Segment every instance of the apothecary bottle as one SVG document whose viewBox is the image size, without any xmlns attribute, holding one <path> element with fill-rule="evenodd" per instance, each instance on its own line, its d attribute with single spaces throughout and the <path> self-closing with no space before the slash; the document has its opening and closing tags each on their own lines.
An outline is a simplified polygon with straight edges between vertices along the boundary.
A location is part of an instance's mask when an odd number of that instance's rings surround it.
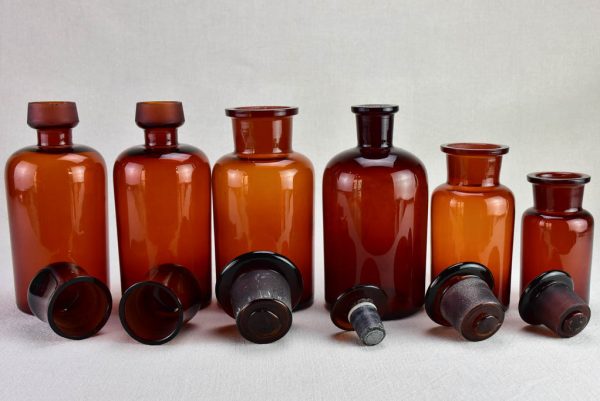
<svg viewBox="0 0 600 401">
<path fill-rule="evenodd" d="M 18 308 L 23 312 L 32 313 L 28 304 L 27 293 L 32 280 L 43 268 L 56 263 L 73 263 L 85 269 L 86 274 L 108 285 L 108 274 L 106 173 L 104 160 L 98 152 L 88 146 L 73 144 L 72 131 L 79 121 L 75 102 L 31 102 L 28 107 L 28 125 L 37 130 L 37 145 L 26 147 L 13 154 L 6 163 L 5 178 L 13 261 L 16 299 Z"/>
<path fill-rule="evenodd" d="M 141 102 L 136 105 L 136 124 L 144 130 L 144 144 L 127 149 L 117 157 L 114 167 L 114 184 L 122 291 L 141 281 L 148 279 L 149 272 L 165 265 L 173 265 L 185 268 L 197 279 L 200 291 L 202 308 L 211 302 L 211 180 L 209 163 L 204 153 L 198 148 L 178 142 L 178 129 L 185 121 L 181 102 L 162 101 L 158 102 Z"/>
<path fill-rule="evenodd" d="M 226 115 L 232 118 L 235 148 L 234 152 L 221 157 L 214 166 L 213 174 L 216 268 L 218 276 L 228 264 L 239 256 L 250 252 L 263 251 L 275 252 L 289 259 L 301 273 L 304 287 L 297 309 L 308 307 L 313 301 L 313 166 L 306 156 L 292 150 L 292 118 L 298 111 L 296 107 L 259 106 L 226 109 Z"/>
<path fill-rule="evenodd" d="M 454 143 L 441 146 L 442 151 L 446 153 L 448 174 L 447 182 L 436 188 L 432 195 L 431 215 L 432 279 L 450 266 L 463 262 L 475 262 L 483 265 L 491 271 L 494 281 L 493 293 L 505 308 L 509 306 L 515 208 L 514 197 L 511 191 L 499 181 L 502 156 L 508 152 L 508 146 L 478 143 Z"/>
<path fill-rule="evenodd" d="M 356 116 L 358 145 L 335 156 L 327 165 L 323 179 L 323 210 L 325 265 L 325 295 L 327 306 L 331 307 L 339 295 L 357 285 L 373 285 L 382 289 L 387 296 L 386 306 L 382 312 L 384 319 L 400 318 L 411 314 L 420 309 L 424 301 L 427 238 L 428 192 L 427 176 L 425 168 L 420 160 L 409 152 L 393 146 L 393 118 L 399 107 L 394 105 L 363 105 L 351 107 Z"/>
<path fill-rule="evenodd" d="M 573 280 L 574 290 L 585 302 L 589 302 L 594 221 L 592 215 L 582 207 L 585 184 L 590 181 L 590 175 L 568 172 L 540 172 L 527 175 L 527 179 L 533 184 L 534 205 L 524 212 L 522 221 L 521 266 L 521 293 L 538 275 L 551 270 L 562 270 L 569 274 Z"/>
</svg>

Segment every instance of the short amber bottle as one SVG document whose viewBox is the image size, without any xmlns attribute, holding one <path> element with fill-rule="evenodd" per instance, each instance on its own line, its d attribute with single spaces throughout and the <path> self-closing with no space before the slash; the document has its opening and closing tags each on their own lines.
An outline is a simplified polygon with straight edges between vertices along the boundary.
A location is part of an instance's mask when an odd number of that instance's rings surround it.
<svg viewBox="0 0 600 401">
<path fill-rule="evenodd" d="M 590 175 L 566 172 L 541 172 L 529 174 L 526 178 L 533 184 L 534 206 L 524 212 L 522 220 L 521 271 L 521 293 L 538 276 L 546 271 L 558 269 L 567 272 L 573 280 L 575 292 L 585 301 L 589 303 L 594 221 L 592 215 L 582 207 L 584 190 L 584 185 L 590 181 Z"/>
<path fill-rule="evenodd" d="M 178 129 L 185 121 L 181 102 L 160 102 L 139 102 L 136 109 L 136 124 L 144 130 L 145 144 L 125 150 L 117 159 L 114 166 L 114 183 L 122 290 L 125 295 L 120 309 L 122 322 L 130 334 L 140 341 L 152 344 L 162 343 L 175 336 L 184 319 L 189 320 L 199 308 L 208 305 L 211 299 L 211 179 L 209 163 L 204 153 L 195 147 L 178 143 Z M 193 277 L 197 282 L 187 288 L 195 294 L 177 294 L 183 287 L 178 283 L 188 281 Z M 128 302 L 144 303 L 138 308 L 122 304 Z M 190 310 L 182 311 L 183 305 Z M 146 285 L 156 290 L 145 289 Z M 136 310 L 140 315 L 134 316 Z"/>
<path fill-rule="evenodd" d="M 448 179 L 433 192 L 431 201 L 432 280 L 448 267 L 461 262 L 475 262 L 483 265 L 491 271 L 494 279 L 494 294 L 506 309 L 509 305 L 515 207 L 513 194 L 508 188 L 500 184 L 499 179 L 502 156 L 508 152 L 508 146 L 476 143 L 455 143 L 440 146 L 447 155 Z"/>
<path fill-rule="evenodd" d="M 387 297 L 384 304 L 377 308 L 383 319 L 402 318 L 417 311 L 424 305 L 427 235 L 428 194 L 427 174 L 422 162 L 410 153 L 392 145 L 394 114 L 399 110 L 397 105 L 362 105 L 351 107 L 356 116 L 358 145 L 337 155 L 328 164 L 323 175 L 323 205 L 325 272 L 325 297 L 327 306 L 331 308 L 340 295 L 359 285 L 375 286 L 381 289 Z"/>
<path fill-rule="evenodd" d="M 76 265 L 85 270 L 85 275 L 92 277 L 104 287 L 108 282 L 108 272 L 106 176 L 104 160 L 98 152 L 87 146 L 72 144 L 72 130 L 79 122 L 75 102 L 33 102 L 28 105 L 28 125 L 37 130 L 38 144 L 20 150 L 13 154 L 6 163 L 5 177 L 13 260 L 16 299 L 18 308 L 23 312 L 32 313 L 28 301 L 28 289 L 35 276 L 48 266 L 60 263 Z M 66 302 L 64 312 L 70 308 Z"/>
<path fill-rule="evenodd" d="M 313 303 L 313 170 L 311 162 L 304 156 L 292 150 L 292 119 L 299 109 L 292 107 L 261 106 L 226 109 L 226 115 L 232 117 L 235 151 L 220 158 L 214 166 L 213 175 L 216 269 L 218 276 L 235 259 L 250 252 L 261 251 L 274 252 L 287 258 L 300 271 L 304 287 L 297 309 L 308 307 Z"/>
</svg>

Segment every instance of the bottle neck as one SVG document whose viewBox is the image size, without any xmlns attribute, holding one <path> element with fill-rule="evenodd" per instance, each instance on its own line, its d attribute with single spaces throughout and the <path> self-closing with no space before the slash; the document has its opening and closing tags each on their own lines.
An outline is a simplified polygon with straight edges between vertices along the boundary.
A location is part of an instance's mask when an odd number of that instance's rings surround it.
<svg viewBox="0 0 600 401">
<path fill-rule="evenodd" d="M 358 146 L 361 148 L 388 148 L 392 147 L 393 131 L 393 123 L 394 121 L 393 114 L 375 114 L 368 113 L 366 114 L 357 114 L 356 117 L 357 128 Z"/>
<path fill-rule="evenodd" d="M 584 185 L 533 184 L 534 200 L 534 208 L 540 211 L 555 212 L 576 212 L 582 209 L 583 196 L 584 190 Z"/>
<path fill-rule="evenodd" d="M 286 117 L 265 117 L 243 118 L 233 118 L 232 121 L 234 134 L 235 152 L 238 156 L 254 158 L 266 158 L 284 154 L 292 153 L 291 141 L 292 137 L 292 116 Z"/>
<path fill-rule="evenodd" d="M 38 141 L 38 146 L 42 148 L 63 148 L 72 146 L 72 128 L 53 128 L 51 129 L 41 129 L 37 131 Z"/>
<path fill-rule="evenodd" d="M 447 154 L 448 184 L 462 186 L 475 186 L 486 187 L 499 185 L 499 179 L 502 157 L 500 156 L 483 156 L 479 155 L 475 156 L 457 155 Z"/>
<path fill-rule="evenodd" d="M 175 147 L 178 145 L 177 128 L 149 128 L 144 131 L 145 137 L 145 146 L 149 148 L 154 148 Z"/>
</svg>

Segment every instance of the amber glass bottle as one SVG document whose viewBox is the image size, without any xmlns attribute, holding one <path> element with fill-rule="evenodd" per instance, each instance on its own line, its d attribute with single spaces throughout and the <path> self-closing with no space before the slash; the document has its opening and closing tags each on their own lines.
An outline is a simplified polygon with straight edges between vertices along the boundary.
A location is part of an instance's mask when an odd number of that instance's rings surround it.
<svg viewBox="0 0 600 401">
<path fill-rule="evenodd" d="M 385 308 L 381 312 L 384 319 L 400 318 L 414 313 L 423 305 L 425 286 L 428 198 L 428 190 L 426 170 L 420 160 L 408 152 L 393 146 L 392 142 L 394 113 L 398 112 L 398 105 L 363 105 L 352 107 L 357 122 L 358 146 L 338 154 L 327 165 L 323 179 L 323 202 L 325 269 L 325 295 L 327 306 L 331 307 L 339 295 L 357 285 L 373 285 L 382 289 L 387 296 Z"/>
<path fill-rule="evenodd" d="M 573 280 L 575 292 L 585 301 L 589 302 L 593 233 L 594 220 L 590 213 L 582 208 L 584 185 L 590 181 L 590 175 L 566 172 L 542 172 L 528 174 L 528 181 L 533 184 L 534 206 L 524 212 L 522 222 L 521 271 L 521 293 L 539 275 L 547 271 L 557 269 L 567 272 Z"/>
<path fill-rule="evenodd" d="M 32 313 L 27 300 L 28 288 L 35 275 L 48 265 L 59 262 L 72 263 L 82 267 L 88 275 L 96 278 L 104 284 L 108 284 L 106 206 L 106 175 L 104 162 L 100 154 L 90 147 L 72 144 L 72 129 L 79 122 L 75 102 L 35 102 L 28 105 L 28 125 L 37 130 L 38 144 L 24 148 L 13 154 L 6 163 L 5 177 L 13 260 L 16 299 L 18 308 L 23 312 Z"/>
<path fill-rule="evenodd" d="M 491 271 L 494 279 L 494 294 L 506 309 L 509 305 L 515 207 L 513 193 L 499 182 L 502 155 L 508 153 L 508 146 L 472 143 L 454 143 L 440 146 L 447 155 L 448 181 L 436 188 L 432 195 L 431 227 L 432 231 L 432 280 L 449 266 L 462 262 L 475 262 L 483 265 Z"/>
<path fill-rule="evenodd" d="M 304 288 L 297 310 L 310 306 L 313 300 L 313 170 L 311 162 L 304 156 L 292 150 L 292 116 L 298 113 L 298 109 L 293 107 L 264 106 L 226 109 L 226 115 L 232 117 L 235 151 L 219 159 L 214 167 L 213 176 L 216 264 L 217 274 L 221 273 L 230 262 L 239 256 L 253 251 L 270 251 L 285 256 L 298 268 L 302 276 Z"/>
<path fill-rule="evenodd" d="M 190 271 L 197 279 L 201 293 L 201 306 L 209 305 L 211 297 L 211 274 L 210 167 L 206 157 L 198 148 L 178 143 L 177 128 L 185 122 L 181 102 L 142 102 L 137 104 L 136 115 L 136 124 L 144 130 L 145 144 L 125 150 L 116 160 L 114 168 L 114 184 L 118 234 L 122 292 L 134 284 L 147 279 L 150 271 L 162 265 L 179 265 Z"/>
</svg>

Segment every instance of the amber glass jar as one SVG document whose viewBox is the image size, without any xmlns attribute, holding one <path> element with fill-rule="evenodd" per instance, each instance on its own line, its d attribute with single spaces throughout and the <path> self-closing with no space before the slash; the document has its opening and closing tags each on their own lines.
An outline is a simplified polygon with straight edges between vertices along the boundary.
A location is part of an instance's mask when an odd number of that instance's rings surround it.
<svg viewBox="0 0 600 401">
<path fill-rule="evenodd" d="M 108 284 L 106 205 L 106 175 L 104 161 L 100 154 L 90 147 L 72 144 L 72 130 L 79 122 L 75 102 L 33 102 L 28 105 L 28 125 L 37 130 L 38 144 L 18 150 L 7 161 L 5 175 L 17 305 L 20 310 L 27 313 L 32 313 L 28 305 L 27 294 L 28 288 L 35 275 L 48 265 L 59 262 L 73 263 L 84 268 L 88 275 Z"/>
<path fill-rule="evenodd" d="M 185 123 L 181 102 L 142 102 L 137 104 L 136 115 L 136 124 L 144 130 L 145 144 L 128 149 L 119 155 L 114 166 L 114 182 L 122 292 L 134 284 L 147 279 L 150 271 L 162 265 L 177 265 L 189 270 L 197 279 L 201 293 L 201 306 L 209 305 L 211 297 L 211 271 L 210 168 L 206 156 L 199 149 L 178 142 L 178 127 Z"/>
<path fill-rule="evenodd" d="M 292 150 L 292 116 L 298 113 L 298 109 L 293 107 L 263 106 L 226 109 L 226 115 L 232 117 L 235 151 L 220 158 L 214 166 L 213 179 L 216 267 L 218 275 L 233 260 L 239 256 L 253 251 L 270 251 L 285 256 L 299 269 L 305 286 L 297 310 L 310 306 L 313 301 L 313 169 L 311 162 L 304 156 Z"/>
<path fill-rule="evenodd" d="M 436 188 L 432 195 L 431 227 L 432 231 L 432 279 L 436 277 L 449 266 L 462 262 L 475 262 L 483 265 L 491 271 L 494 279 L 494 294 L 506 309 L 509 305 L 515 207 L 513 194 L 508 188 L 500 184 L 499 180 L 502 156 L 508 152 L 508 146 L 474 143 L 455 143 L 440 146 L 447 156 L 448 179 L 446 183 Z"/>
<path fill-rule="evenodd" d="M 428 197 L 428 191 L 426 170 L 419 159 L 407 151 L 394 147 L 392 143 L 394 114 L 399 110 L 397 105 L 363 105 L 352 107 L 352 111 L 356 114 L 358 146 L 338 154 L 327 165 L 323 179 L 323 209 L 325 265 L 325 295 L 327 306 L 331 307 L 339 295 L 357 285 L 374 285 L 382 289 L 387 295 L 386 307 L 381 312 L 384 319 L 399 318 L 414 313 L 423 305 L 425 285 Z"/>
<path fill-rule="evenodd" d="M 528 181 L 533 184 L 534 206 L 524 212 L 522 222 L 521 273 L 521 293 L 539 275 L 547 271 L 559 269 L 568 273 L 573 280 L 574 290 L 584 301 L 589 302 L 593 233 L 594 220 L 590 213 L 582 208 L 584 185 L 590 181 L 590 175 L 566 172 L 541 172 L 527 175 Z"/>
</svg>

